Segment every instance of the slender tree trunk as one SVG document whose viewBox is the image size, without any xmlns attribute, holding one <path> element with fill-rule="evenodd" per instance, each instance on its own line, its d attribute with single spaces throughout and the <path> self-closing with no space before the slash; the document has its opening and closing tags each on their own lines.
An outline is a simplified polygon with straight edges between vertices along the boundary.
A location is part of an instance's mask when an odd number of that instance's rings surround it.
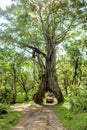
<svg viewBox="0 0 87 130">
<path fill-rule="evenodd" d="M 13 101 L 12 102 L 13 104 L 16 103 L 16 80 L 14 76 L 13 87 Z"/>
<path fill-rule="evenodd" d="M 16 86 L 16 71 L 14 67 L 13 70 L 13 89 L 12 87 L 13 93 L 13 101 L 12 102 L 13 104 L 16 103 L 16 93 L 17 95 Z"/>
<path fill-rule="evenodd" d="M 66 94 L 67 97 L 68 95 L 68 87 L 69 85 L 67 77 L 65 77 L 64 80 L 64 87 Z"/>
<path fill-rule="evenodd" d="M 26 102 L 29 101 L 28 92 L 25 86 L 23 86 L 24 88 L 23 87 L 25 94 L 25 100 Z"/>
</svg>

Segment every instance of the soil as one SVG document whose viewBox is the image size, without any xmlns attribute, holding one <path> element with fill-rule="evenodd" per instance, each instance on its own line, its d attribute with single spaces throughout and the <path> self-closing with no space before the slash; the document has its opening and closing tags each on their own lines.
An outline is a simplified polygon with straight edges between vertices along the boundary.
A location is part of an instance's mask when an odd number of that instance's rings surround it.
<svg viewBox="0 0 87 130">
<path fill-rule="evenodd" d="M 21 111 L 22 115 L 22 119 L 21 120 L 13 129 L 14 130 L 65 130 L 64 128 L 57 118 L 54 113 L 54 106 L 52 105 L 41 105 L 43 106 L 38 105 L 34 106 L 30 106 L 27 104 L 23 104 L 17 105 L 17 104 L 13 106 L 12 105 L 11 110 L 20 111 Z"/>
</svg>

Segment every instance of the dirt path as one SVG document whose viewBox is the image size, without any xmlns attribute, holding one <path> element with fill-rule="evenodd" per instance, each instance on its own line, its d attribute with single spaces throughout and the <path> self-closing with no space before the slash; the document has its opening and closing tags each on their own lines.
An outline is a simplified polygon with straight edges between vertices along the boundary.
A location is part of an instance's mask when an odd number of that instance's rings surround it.
<svg viewBox="0 0 87 130">
<path fill-rule="evenodd" d="M 25 104 L 23 105 L 24 104 L 20 105 L 14 106 L 10 109 L 20 111 L 22 112 L 22 119 L 13 130 L 64 130 L 63 126 L 61 125 L 54 113 L 53 106 L 38 106 L 40 105 L 36 106 L 30 106 L 26 104 L 25 106 Z"/>
</svg>

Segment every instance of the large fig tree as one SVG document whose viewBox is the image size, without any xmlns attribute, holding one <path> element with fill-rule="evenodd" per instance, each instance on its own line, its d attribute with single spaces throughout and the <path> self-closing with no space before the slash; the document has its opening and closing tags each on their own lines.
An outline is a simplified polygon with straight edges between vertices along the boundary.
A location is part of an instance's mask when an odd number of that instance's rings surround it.
<svg viewBox="0 0 87 130">
<path fill-rule="evenodd" d="M 8 42 L 8 43 L 16 45 L 29 51 L 32 53 L 32 57 L 36 60 L 37 60 L 40 68 L 40 78 L 41 80 L 39 88 L 37 92 L 34 96 L 34 99 L 36 103 L 41 103 L 43 100 L 44 92 L 49 91 L 53 92 L 58 101 L 58 103 L 64 102 L 64 98 L 60 88 L 58 84 L 58 79 L 56 73 L 56 60 L 57 52 L 56 54 L 57 46 L 62 42 L 63 42 L 69 32 L 70 28 L 71 30 L 78 22 L 78 18 L 77 14 L 82 10 L 77 9 L 80 6 L 78 5 L 82 6 L 82 4 L 79 0 L 79 3 L 77 1 L 69 0 L 40 0 L 42 1 L 36 0 L 23 0 L 17 1 L 19 0 L 14 0 L 12 5 L 5 10 L 6 11 L 1 11 L 1 14 L 9 21 L 4 24 L 2 24 L 1 39 L 2 43 Z"/>
</svg>

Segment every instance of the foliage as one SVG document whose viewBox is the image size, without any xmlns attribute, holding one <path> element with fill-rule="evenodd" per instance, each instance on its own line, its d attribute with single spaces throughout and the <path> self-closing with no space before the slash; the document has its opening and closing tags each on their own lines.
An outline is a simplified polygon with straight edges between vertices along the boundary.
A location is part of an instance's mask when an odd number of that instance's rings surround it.
<svg viewBox="0 0 87 130">
<path fill-rule="evenodd" d="M 71 89 L 69 93 L 68 100 L 70 102 L 72 111 L 78 112 L 79 111 L 86 111 L 87 113 L 87 90 L 86 85 L 83 89 L 83 86 L 78 86 L 80 87 L 74 86 L 73 86 L 69 89 Z"/>
<path fill-rule="evenodd" d="M 70 106 L 66 103 L 67 104 L 60 105 L 56 105 L 55 108 L 55 112 L 59 119 L 63 124 L 66 129 L 67 130 L 86 130 L 87 128 L 87 113 L 83 112 L 81 112 L 75 113 L 70 110 Z"/>
<path fill-rule="evenodd" d="M 58 78 L 58 83 L 61 89 L 65 99 L 68 103 L 61 106 L 56 106 L 56 112 L 61 120 L 67 128 L 67 130 L 86 130 L 87 113 L 87 37 L 87 5 L 86 1 L 78 0 L 47 0 L 39 1 L 35 0 L 29 1 L 18 0 L 14 0 L 11 5 L 4 10 L 0 9 L 0 16 L 4 18 L 6 22 L 0 24 L 0 103 L 12 103 L 30 101 L 33 105 L 33 95 L 39 90 L 39 86 L 43 74 L 47 73 L 48 77 L 47 77 L 45 81 L 51 79 L 45 83 L 53 87 L 52 85 L 54 81 L 56 79 Z M 0 119 L 0 130 L 9 130 L 18 120 L 20 116 L 19 113 L 13 112 L 8 112 L 6 106 L 0 105 L 0 114 L 6 112 L 7 114 L 2 116 L 2 119 Z M 54 76 L 54 80 L 52 76 L 56 68 L 57 77 Z M 52 63 L 55 66 L 53 66 L 49 67 Z M 49 76 L 47 72 L 50 72 Z M 46 63 L 49 61 L 49 64 Z M 51 59 L 52 61 L 50 65 Z"/>
<path fill-rule="evenodd" d="M 12 102 L 12 98 L 11 89 L 7 88 L 3 89 L 5 88 L 1 87 L 0 92 L 1 92 L 0 95 L 0 102 L 3 103 L 8 103 L 8 104 Z"/>
<path fill-rule="evenodd" d="M 40 82 L 40 78 L 46 70 L 47 64 L 46 60 L 48 61 L 46 56 L 50 57 L 49 55 L 52 49 L 52 47 L 48 53 L 47 49 L 52 45 L 57 59 L 55 64 L 55 55 L 52 59 L 52 54 L 50 60 L 53 59 L 52 62 L 57 69 L 56 70 L 58 77 L 58 82 L 66 99 L 72 103 L 72 107 L 75 107 L 79 105 L 83 111 L 86 107 L 86 91 L 87 69 L 87 45 L 86 47 L 87 42 L 86 38 L 87 36 L 87 32 L 86 30 L 87 26 L 86 22 L 87 18 L 86 1 L 77 0 L 79 1 L 73 0 L 65 0 L 59 1 L 55 0 L 39 1 L 34 0 L 32 1 L 25 1 L 27 2 L 21 1 L 16 0 L 12 2 L 11 6 L 9 6 L 4 10 L 0 9 L 0 14 L 6 21 L 6 23 L 1 23 L 0 26 L 0 93 L 0 101 L 3 103 L 9 103 L 22 102 L 32 100 L 33 95 L 35 94 L 39 87 Z M 60 49 L 60 42 L 61 46 L 65 52 L 65 54 L 57 56 Z M 76 94 L 77 91 L 80 94 Z"/>
<path fill-rule="evenodd" d="M 87 60 L 87 54 L 85 53 L 85 49 L 83 41 L 83 37 L 84 36 L 80 37 L 79 38 L 76 42 L 76 40 L 74 41 L 73 39 L 73 44 L 71 41 L 71 44 L 63 44 L 64 48 L 66 52 L 66 54 L 60 56 L 60 57 L 57 63 L 58 68 L 57 69 L 57 74 L 59 75 L 58 79 L 59 77 L 59 84 L 61 85 L 63 92 L 65 96 L 65 99 L 70 102 L 73 111 L 82 111 L 87 110 L 87 95 L 86 97 L 87 93 L 87 86 L 86 82 L 87 78 L 87 64 L 86 66 Z"/>
<path fill-rule="evenodd" d="M 20 117 L 21 117 L 19 112 L 9 112 L 7 115 L 3 116 L 3 119 L 0 119 L 0 130 L 11 130 L 15 124 L 16 125 L 19 121 Z"/>
<path fill-rule="evenodd" d="M 20 118 L 21 118 L 21 116 L 19 112 L 11 111 L 9 111 L 8 107 L 9 109 L 9 105 L 1 104 L 0 105 L 0 130 L 8 130 L 12 129 L 14 125 L 18 123 Z"/>
<path fill-rule="evenodd" d="M 23 50 L 20 54 L 20 50 L 17 51 L 15 47 L 13 49 L 13 46 L 7 46 L 7 44 L 2 47 L 1 48 L 0 55 L 1 53 L 0 58 L 1 56 L 0 62 L 1 60 L 0 65 L 0 92 L 1 90 L 0 97 L 0 101 L 3 103 L 13 103 L 13 100 L 14 94 L 17 98 L 17 95 L 18 94 L 14 93 L 14 92 L 15 88 L 18 93 L 21 93 L 19 92 L 25 93 L 25 89 L 28 93 L 33 87 L 33 72 L 34 68 L 33 67 L 30 71 L 29 69 L 30 69 L 32 64 L 27 60 L 30 59 L 26 57 L 24 53 L 24 52 Z M 25 100 L 26 94 L 24 98 L 23 100 Z M 17 100 L 19 99 L 15 99 Z M 37 72 L 38 74 L 38 71 Z"/>
<path fill-rule="evenodd" d="M 7 111 L 9 107 L 9 105 L 0 104 L 0 115 L 1 115 L 9 113 Z"/>
</svg>

